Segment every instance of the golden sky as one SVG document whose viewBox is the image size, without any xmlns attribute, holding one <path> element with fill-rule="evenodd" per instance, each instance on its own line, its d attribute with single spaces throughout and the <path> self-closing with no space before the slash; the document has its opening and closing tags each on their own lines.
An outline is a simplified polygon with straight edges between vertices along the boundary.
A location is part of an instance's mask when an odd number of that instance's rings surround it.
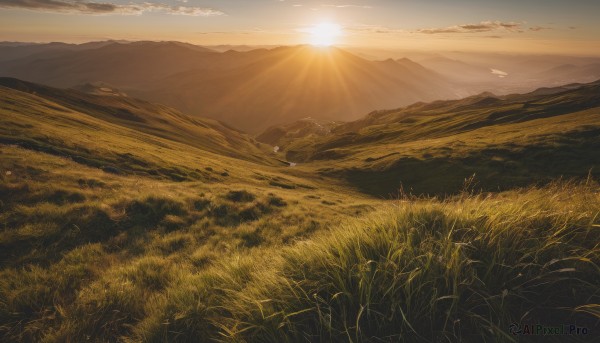
<svg viewBox="0 0 600 343">
<path fill-rule="evenodd" d="M 324 26 L 339 30 L 330 42 L 340 46 L 359 46 L 375 48 L 418 50 L 444 50 L 555 53 L 579 55 L 600 55 L 600 21 L 596 18 L 600 10 L 600 1 L 596 0 L 389 0 L 331 0 L 327 1 L 253 0 L 156 0 L 132 1 L 116 0 L 0 0 L 0 40 L 46 42 L 50 41 L 79 42 L 113 39 L 136 40 L 175 40 L 204 45 L 230 44 L 235 45 L 290 45 L 311 43 L 318 40 L 318 28 Z"/>
</svg>

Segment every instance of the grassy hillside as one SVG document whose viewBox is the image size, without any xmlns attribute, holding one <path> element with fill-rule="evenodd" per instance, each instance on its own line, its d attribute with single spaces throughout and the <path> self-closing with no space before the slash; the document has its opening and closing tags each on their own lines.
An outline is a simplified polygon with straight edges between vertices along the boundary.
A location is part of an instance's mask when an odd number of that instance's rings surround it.
<svg viewBox="0 0 600 343">
<path fill-rule="evenodd" d="M 132 330 L 136 337 L 151 341 L 194 341 L 187 335 L 176 336 L 178 332 L 193 333 L 193 337 L 240 342 L 357 341 L 387 341 L 427 342 L 444 341 L 489 342 L 517 342 L 520 338 L 509 335 L 510 323 L 568 323 L 593 330 L 598 330 L 599 272 L 599 202 L 597 185 L 556 184 L 546 188 L 504 193 L 496 196 L 466 195 L 442 202 L 431 200 L 404 201 L 366 219 L 344 224 L 319 237 L 280 251 L 262 250 L 248 256 L 237 256 L 179 284 L 170 290 L 169 297 L 150 310 L 151 314 Z M 592 341 L 590 337 L 544 337 L 545 342 Z M 205 299 L 201 304 L 191 303 L 191 299 Z"/>
<path fill-rule="evenodd" d="M 427 104 L 419 103 L 402 109 L 374 112 L 360 120 L 340 125 L 332 129 L 330 134 L 317 138 L 301 138 L 285 146 L 288 159 L 295 162 L 310 162 L 324 175 L 334 175 L 365 192 L 380 196 L 389 196 L 401 187 L 416 193 L 441 194 L 459 191 L 465 180 L 474 176 L 478 186 L 486 190 L 508 189 L 538 182 L 543 183 L 559 177 L 584 177 L 600 163 L 600 84 L 596 83 L 541 90 L 530 94 L 501 97 L 485 94 L 456 101 L 439 101 Z"/>
<path fill-rule="evenodd" d="M 329 182 L 302 177 L 305 171 L 295 170 L 267 156 L 245 136 L 211 121 L 192 120 L 168 108 L 127 98 L 89 96 L 21 83 L 27 93 L 0 86 L 0 298 L 0 341 L 116 341 L 130 333 L 132 325 L 142 319 L 141 309 L 148 300 L 164 295 L 167 287 L 181 276 L 196 275 L 222 258 L 266 246 L 278 247 L 304 239 L 336 222 L 372 211 L 376 202 Z M 120 109 L 136 117 L 141 120 L 131 125 Z M 70 322 L 75 316 L 87 322 L 81 325 Z M 121 299 L 114 305 L 112 295 Z"/>
<path fill-rule="evenodd" d="M 137 133 L 146 134 L 183 144 L 220 155 L 252 161 L 268 162 L 264 155 L 265 148 L 248 136 L 219 122 L 208 119 L 190 117 L 164 105 L 147 102 L 126 96 L 110 95 L 103 96 L 85 93 L 74 90 L 65 90 L 44 86 L 10 78 L 0 78 L 0 85 L 3 96 L 0 105 L 7 114 L 3 120 L 8 120 L 9 116 L 19 117 L 18 121 L 24 130 L 27 122 L 34 122 L 31 131 L 47 131 L 43 124 L 53 124 L 57 121 L 67 121 L 75 117 L 80 117 L 88 123 L 87 128 L 98 126 L 100 132 L 112 125 L 118 131 L 109 134 L 128 140 L 137 139 Z M 79 132 L 81 121 L 71 122 L 70 128 Z M 59 129 L 62 134 L 70 134 L 66 128 Z M 83 144 L 87 141 L 77 137 L 78 144 Z M 42 118 L 33 114 L 45 114 Z M 33 136 L 23 132 L 22 136 Z M 23 117 L 25 113 L 29 114 L 28 118 Z M 10 133 L 15 134 L 15 128 Z"/>
<path fill-rule="evenodd" d="M 234 253 L 241 253 L 260 246 L 275 246 L 292 243 L 345 218 L 371 211 L 374 201 L 357 198 L 342 189 L 322 189 L 293 177 L 261 170 L 248 170 L 245 179 L 218 176 L 220 180 L 176 182 L 139 176 L 117 175 L 81 165 L 68 158 L 58 157 L 13 146 L 2 145 L 0 149 L 0 260 L 1 264 L 0 291 L 0 341 L 37 341 L 61 328 L 70 326 L 66 319 L 83 311 L 90 322 L 79 328 L 80 333 L 68 331 L 66 337 L 79 342 L 86 335 L 114 340 L 128 331 L 127 327 L 142 317 L 103 300 L 106 282 L 116 287 L 114 294 L 138 309 L 147 299 L 161 294 L 177 275 L 194 275 L 224 256 Z M 120 288 L 134 280 L 141 282 L 137 291 Z M 86 292 L 90 292 L 89 303 L 77 305 Z M 120 274 L 126 269 L 132 270 L 121 275 L 126 279 L 114 279 L 114 273 Z"/>
<path fill-rule="evenodd" d="M 203 183 L 173 183 L 111 175 L 87 168 L 75 169 L 74 162 L 12 147 L 2 147 L 3 172 L 8 167 L 13 173 L 2 175 L 2 223 L 6 223 L 0 238 L 2 268 L 0 282 L 0 337 L 7 341 L 130 341 L 175 342 L 219 341 L 244 342 L 346 341 L 428 341 L 445 340 L 517 342 L 507 331 L 512 323 L 571 324 L 598 331 L 599 276 L 600 188 L 597 184 L 557 184 L 541 189 L 530 189 L 491 195 L 464 195 L 443 201 L 407 198 L 385 206 L 365 219 L 349 219 L 370 211 L 369 202 L 357 203 L 352 195 L 319 190 L 287 190 L 237 184 L 206 187 Z M 590 336 L 548 337 L 547 342 L 589 341 Z"/>
<path fill-rule="evenodd" d="M 594 162 L 598 113 L 593 109 L 501 125 L 483 124 L 475 131 L 443 124 L 452 135 L 430 133 L 429 144 L 383 131 L 395 127 L 392 111 L 377 140 L 371 123 L 358 130 L 338 126 L 314 145 L 305 143 L 315 126 L 287 127 L 301 138 L 286 135 L 291 145 L 302 146 L 309 162 L 292 167 L 277 158 L 281 157 L 245 135 L 213 121 L 192 119 L 172 109 L 119 95 L 103 96 L 55 89 L 4 78 L 0 90 L 0 342 L 385 342 L 404 341 L 527 342 L 529 337 L 510 335 L 511 324 L 573 325 L 592 334 L 543 338 L 549 342 L 591 342 L 600 325 L 600 186 L 591 176 L 580 182 L 554 182 L 542 187 L 527 186 L 500 193 L 479 193 L 476 186 L 460 179 L 462 191 L 443 199 L 403 194 L 390 201 L 370 195 L 399 179 L 396 172 L 386 181 L 384 172 L 373 169 L 370 177 L 350 178 L 348 172 L 367 172 L 366 165 L 386 167 L 399 146 L 404 154 L 439 154 L 459 139 L 465 144 L 448 154 L 455 162 L 460 155 L 494 148 L 500 143 L 540 148 L 530 159 L 542 164 L 546 155 L 589 150 L 590 161 Z M 460 174 L 426 167 L 420 162 L 409 169 L 415 181 L 439 191 L 451 190 Z M 522 164 L 513 164 L 514 170 L 493 169 L 508 180 L 533 178 Z M 349 150 L 346 157 L 319 150 L 324 141 Z M 577 174 L 580 164 L 556 164 L 556 172 Z M 423 112 L 423 123 L 440 116 Z M 339 137 L 367 139 L 358 145 Z M 471 98 L 454 107 L 477 103 L 481 99 Z M 434 108 L 447 102 L 416 106 Z M 382 159 L 365 160 L 384 151 Z M 583 99 L 557 92 L 564 99 Z M 412 128 L 427 129 L 414 121 Z"/>
</svg>

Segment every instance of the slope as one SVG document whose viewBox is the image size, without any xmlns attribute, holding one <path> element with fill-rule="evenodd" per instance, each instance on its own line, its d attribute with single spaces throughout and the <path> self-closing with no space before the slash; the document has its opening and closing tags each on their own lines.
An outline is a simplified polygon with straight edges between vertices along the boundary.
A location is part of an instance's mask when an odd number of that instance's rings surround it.
<svg viewBox="0 0 600 343">
<path fill-rule="evenodd" d="M 0 94 L 0 342 L 120 341 L 147 315 L 137 310 L 158 299 L 170 284 L 181 276 L 197 275 L 221 258 L 264 248 L 281 246 L 305 239 L 339 221 L 371 211 L 376 202 L 338 185 L 332 180 L 305 177 L 306 171 L 291 168 L 263 155 L 250 158 L 242 150 L 257 149 L 240 134 L 239 145 L 232 144 L 222 135 L 240 133 L 223 128 L 211 120 L 191 119 L 171 109 L 125 97 L 88 95 L 76 91 L 55 89 L 11 79 L 3 79 Z M 236 149 L 235 158 L 224 155 Z M 192 339 L 198 339 L 193 333 L 184 333 Z"/>
<path fill-rule="evenodd" d="M 548 89 L 528 94 L 500 97 L 484 94 L 455 101 L 439 101 L 427 104 L 419 103 L 397 110 L 374 112 L 360 120 L 340 125 L 332 129 L 330 134 L 319 138 L 299 139 L 286 146 L 286 157 L 293 162 L 310 162 L 323 174 L 342 178 L 366 192 L 381 196 L 392 194 L 401 186 L 418 193 L 440 194 L 457 192 L 466 180 L 475 174 L 478 186 L 486 190 L 505 189 L 537 182 L 545 182 L 558 177 L 582 177 L 600 164 L 600 82 L 562 87 L 554 91 Z"/>
<path fill-rule="evenodd" d="M 450 146 L 455 154 L 475 152 L 505 141 L 534 147 L 554 143 L 557 153 L 581 154 L 579 149 L 564 150 L 563 137 L 570 134 L 589 146 L 591 159 L 597 154 L 596 87 L 591 85 L 540 95 L 514 96 L 532 107 L 528 117 L 507 111 L 515 103 L 485 95 L 458 101 L 416 105 L 427 114 L 405 118 L 401 110 L 376 113 L 372 122 L 344 128 L 331 136 L 366 137 L 372 142 L 358 147 L 348 141 L 323 139 L 350 153 L 343 159 L 314 160 L 323 147 L 308 155 L 314 162 L 292 168 L 242 160 L 207 151 L 201 144 L 194 146 L 172 134 L 159 136 L 157 126 L 183 134 L 191 120 L 172 110 L 121 96 L 102 97 L 44 87 L 14 80 L 2 80 L 14 88 L 0 87 L 0 341 L 14 342 L 144 341 L 153 342 L 195 342 L 199 339 L 238 342 L 339 341 L 498 341 L 513 341 L 508 332 L 510 323 L 568 323 L 594 333 L 598 325 L 599 195 L 597 183 L 557 183 L 543 189 L 531 188 L 498 194 L 466 195 L 443 200 L 404 198 L 389 202 L 362 195 L 328 177 L 327 168 L 363 170 L 375 153 L 430 153 L 436 156 Z M 452 186 L 454 175 L 437 171 L 438 180 L 425 180 L 439 189 Z M 412 137 L 406 141 L 394 123 L 400 122 L 431 140 Z M 589 337 L 545 336 L 547 342 L 582 341 Z M 377 118 L 381 119 L 380 129 L 396 127 L 396 134 L 377 138 Z M 464 127 L 459 119 L 475 117 L 479 112 L 479 128 Z M 418 124 L 443 119 L 432 133 Z M 486 111 L 499 111 L 498 123 L 489 122 Z M 416 168 L 408 171 L 423 179 L 426 169 Z M 577 173 L 581 165 L 567 163 L 563 167 Z M 371 178 L 381 177 L 382 172 L 372 169 Z M 381 211 L 362 220 L 374 207 Z M 464 140 L 462 146 L 453 147 L 454 139 Z M 216 137 L 223 132 L 199 131 Z"/>
<path fill-rule="evenodd" d="M 256 136 L 256 140 L 260 142 L 274 146 L 277 146 L 282 149 L 289 144 L 299 139 L 309 139 L 314 136 L 317 137 L 329 134 L 332 128 L 340 124 L 336 122 L 320 122 L 310 118 L 305 118 L 285 125 L 275 125 L 269 128 L 262 133 Z"/>
<path fill-rule="evenodd" d="M 79 113 L 103 121 L 102 125 L 112 124 L 135 131 L 159 137 L 217 154 L 252 161 L 266 162 L 267 160 L 259 143 L 239 131 L 230 128 L 214 120 L 189 117 L 171 108 L 124 96 L 107 95 L 103 96 L 84 93 L 74 90 L 65 90 L 40 85 L 9 78 L 0 78 L 0 86 L 4 86 L 3 92 L 6 96 L 2 102 L 3 108 L 16 111 L 15 104 L 30 104 L 19 110 L 45 113 L 50 108 L 59 111 Z M 20 92 L 13 92 L 6 88 L 15 90 Z"/>
</svg>

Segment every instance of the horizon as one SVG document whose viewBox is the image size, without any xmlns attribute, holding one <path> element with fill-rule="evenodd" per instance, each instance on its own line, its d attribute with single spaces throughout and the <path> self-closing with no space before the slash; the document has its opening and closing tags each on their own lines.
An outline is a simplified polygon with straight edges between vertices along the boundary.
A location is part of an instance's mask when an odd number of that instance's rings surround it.
<svg viewBox="0 0 600 343">
<path fill-rule="evenodd" d="M 595 15 L 600 9 L 600 3 L 589 0 L 577 0 L 576 4 L 537 0 L 475 3 L 471 0 L 463 0 L 450 4 L 437 0 L 422 2 L 412 0 L 400 3 L 387 0 L 319 3 L 314 1 L 277 1 L 243 2 L 235 0 L 221 1 L 184 1 L 172 0 L 165 3 L 154 2 L 94 1 L 75 2 L 63 0 L 53 2 L 0 0 L 0 41 L 45 43 L 50 42 L 78 43 L 109 40 L 126 40 L 177 41 L 206 46 L 223 45 L 281 45 L 322 44 L 325 35 L 327 45 L 351 48 L 385 49 L 420 51 L 448 51 L 553 54 L 587 56 L 600 56 L 600 24 L 596 22 Z"/>
<path fill-rule="evenodd" d="M 388 47 L 375 47 L 356 45 L 333 44 L 328 46 L 321 46 L 309 43 L 287 44 L 232 44 L 228 43 L 212 44 L 202 44 L 181 40 L 154 40 L 150 39 L 130 40 L 110 38 L 77 42 L 59 41 L 61 40 L 38 41 L 30 41 L 0 40 L 0 44 L 44 45 L 49 44 L 83 45 L 93 43 L 99 43 L 110 42 L 120 44 L 141 43 L 145 42 L 160 43 L 169 43 L 169 42 L 186 44 L 208 48 L 231 48 L 227 50 L 214 49 L 214 52 L 221 53 L 231 50 L 241 52 L 245 52 L 260 49 L 272 50 L 282 47 L 287 47 L 291 48 L 307 46 L 317 49 L 337 48 L 351 53 L 363 58 L 376 60 L 383 59 L 390 59 L 389 54 L 400 54 L 398 58 L 406 58 L 410 59 L 410 57 L 404 57 L 403 53 L 444 54 L 468 54 L 518 56 L 536 56 L 540 57 L 545 56 L 585 58 L 600 58 L 600 50 L 596 53 L 585 53 L 587 52 L 575 53 L 538 51 L 499 51 L 461 50 L 454 49 L 442 50 L 420 49 L 411 49 Z M 371 59 L 357 52 L 371 52 L 374 54 Z M 236 48 L 247 48 L 243 50 L 236 50 Z"/>
</svg>

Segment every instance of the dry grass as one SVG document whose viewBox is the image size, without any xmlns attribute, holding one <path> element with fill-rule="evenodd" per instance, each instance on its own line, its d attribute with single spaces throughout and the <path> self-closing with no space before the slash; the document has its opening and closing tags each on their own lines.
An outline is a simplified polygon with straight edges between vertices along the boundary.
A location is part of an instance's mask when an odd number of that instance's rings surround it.
<svg viewBox="0 0 600 343">
<path fill-rule="evenodd" d="M 260 156 L 259 163 L 235 159 L 194 146 L 84 114 L 30 94 L 0 90 L 10 96 L 0 103 L 0 230 L 0 340 L 31 342 L 192 342 L 203 341 L 260 342 L 334 341 L 339 342 L 444 341 L 493 342 L 518 340 L 507 333 L 510 323 L 573 324 L 597 330 L 599 322 L 600 285 L 600 186 L 590 178 L 581 182 L 556 182 L 544 187 L 529 187 L 491 194 L 465 191 L 445 199 L 407 196 L 389 202 L 357 193 L 334 179 L 314 172 L 323 164 L 279 168 L 271 157 Z M 442 190 L 457 176 L 447 172 L 443 177 L 427 179 L 430 186 Z M 576 341 L 587 337 L 545 337 L 549 341 Z M 423 179 L 428 168 L 409 170 Z M 468 189 L 478 189 L 469 178 Z M 368 163 L 389 163 L 386 158 Z"/>
</svg>

